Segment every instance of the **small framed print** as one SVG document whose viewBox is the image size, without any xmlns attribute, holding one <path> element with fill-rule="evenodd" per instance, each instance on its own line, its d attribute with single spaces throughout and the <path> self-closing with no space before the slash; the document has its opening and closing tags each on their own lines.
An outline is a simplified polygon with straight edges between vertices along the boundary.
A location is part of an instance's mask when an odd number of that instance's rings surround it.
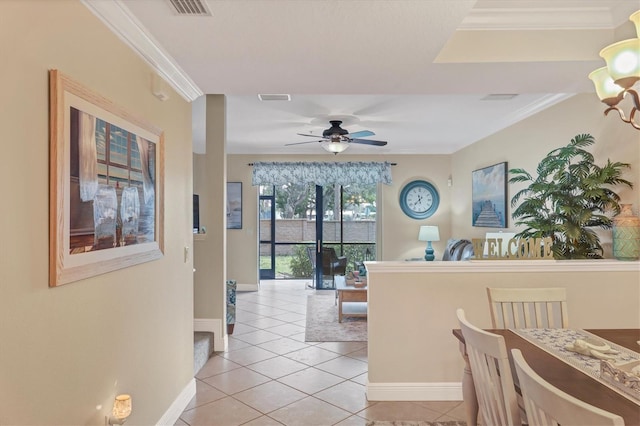
<svg viewBox="0 0 640 426">
<path fill-rule="evenodd" d="M 226 214 L 227 216 L 227 229 L 242 229 L 242 182 L 227 182 L 227 189 Z"/>
<path fill-rule="evenodd" d="M 497 164 L 473 171 L 472 174 L 472 226 L 477 227 L 507 228 L 507 162 L 502 162 Z"/>
</svg>

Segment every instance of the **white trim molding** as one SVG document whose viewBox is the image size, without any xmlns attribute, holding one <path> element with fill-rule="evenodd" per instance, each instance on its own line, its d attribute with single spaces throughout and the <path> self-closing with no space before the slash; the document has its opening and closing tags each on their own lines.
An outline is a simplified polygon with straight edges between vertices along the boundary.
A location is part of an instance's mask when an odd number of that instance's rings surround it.
<svg viewBox="0 0 640 426">
<path fill-rule="evenodd" d="M 459 382 L 445 382 L 441 383 L 367 383 L 366 388 L 366 393 L 368 401 L 462 401 L 462 384 Z"/>
<path fill-rule="evenodd" d="M 513 125 L 554 105 L 574 96 L 576 94 L 566 93 L 560 93 L 556 94 L 551 94 L 545 95 L 538 99 L 534 102 L 514 111 L 510 114 L 508 114 L 500 121 L 502 121 L 500 129 Z"/>
<path fill-rule="evenodd" d="M 196 393 L 196 382 L 194 377 L 189 382 L 176 398 L 156 424 L 158 426 L 175 425 L 182 413 Z"/>
<path fill-rule="evenodd" d="M 242 292 L 254 291 L 258 291 L 259 289 L 259 285 L 257 284 L 237 284 L 237 291 Z"/>
<path fill-rule="evenodd" d="M 482 6 L 473 8 L 463 20 L 458 29 L 463 30 L 540 30 L 559 29 L 568 30 L 591 29 L 613 29 L 621 23 L 613 6 L 609 4 L 593 4 L 593 2 L 585 2 L 577 7 L 554 0 L 548 0 L 538 1 L 518 2 L 517 7 L 504 7 L 508 2 L 485 1 Z"/>
<path fill-rule="evenodd" d="M 81 2 L 115 34 L 154 69 L 169 85 L 186 100 L 190 102 L 203 95 L 202 91 L 172 57 L 155 39 L 136 17 L 131 12 L 122 0 L 105 1 L 101 0 L 81 0 Z"/>
<path fill-rule="evenodd" d="M 590 271 L 597 272 L 640 272 L 640 261 L 621 261 L 609 259 L 602 259 L 598 260 L 483 260 L 422 262 L 418 261 L 398 261 L 364 262 L 368 272 L 439 273 L 490 273 L 501 272 L 505 273 L 512 272 L 516 273 L 525 272 L 586 272 Z"/>
<path fill-rule="evenodd" d="M 224 322 L 220 319 L 215 318 L 211 319 L 196 318 L 194 321 L 194 332 L 210 332 L 214 334 L 214 351 L 225 351 L 228 347 L 228 337 L 224 328 Z"/>
</svg>

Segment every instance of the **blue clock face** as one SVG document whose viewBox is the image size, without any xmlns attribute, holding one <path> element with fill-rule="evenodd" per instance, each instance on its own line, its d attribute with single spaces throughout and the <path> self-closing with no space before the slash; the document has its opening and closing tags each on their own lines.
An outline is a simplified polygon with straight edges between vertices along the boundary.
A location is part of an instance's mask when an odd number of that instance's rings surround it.
<svg viewBox="0 0 640 426">
<path fill-rule="evenodd" d="M 439 195 L 436 189 L 431 183 L 421 180 L 416 180 L 407 184 L 402 190 L 400 194 L 400 204 L 401 208 L 406 215 L 415 219 L 424 219 L 433 215 L 437 209 L 439 204 Z"/>
</svg>

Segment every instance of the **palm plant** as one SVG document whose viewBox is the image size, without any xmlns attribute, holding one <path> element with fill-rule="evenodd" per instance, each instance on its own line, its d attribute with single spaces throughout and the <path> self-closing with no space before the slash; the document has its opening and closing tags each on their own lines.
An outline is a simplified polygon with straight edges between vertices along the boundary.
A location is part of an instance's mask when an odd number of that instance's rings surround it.
<svg viewBox="0 0 640 426">
<path fill-rule="evenodd" d="M 551 151 L 537 166 L 537 178 L 533 176 L 523 169 L 511 169 L 510 183 L 529 183 L 529 186 L 517 192 L 511 199 L 512 208 L 522 201 L 512 213 L 517 225 L 526 225 L 525 229 L 515 236 L 519 238 L 552 238 L 554 259 L 593 259 L 602 258 L 603 250 L 594 228 L 608 229 L 612 228 L 612 219 L 606 213 L 620 213 L 619 196 L 609 187 L 621 184 L 632 188 L 632 183 L 622 178 L 623 169 L 629 168 L 629 163 L 613 162 L 607 160 L 606 166 L 600 167 L 594 164 L 594 156 L 583 148 L 596 142 L 590 134 L 582 134 L 574 137 L 568 145 Z"/>
</svg>

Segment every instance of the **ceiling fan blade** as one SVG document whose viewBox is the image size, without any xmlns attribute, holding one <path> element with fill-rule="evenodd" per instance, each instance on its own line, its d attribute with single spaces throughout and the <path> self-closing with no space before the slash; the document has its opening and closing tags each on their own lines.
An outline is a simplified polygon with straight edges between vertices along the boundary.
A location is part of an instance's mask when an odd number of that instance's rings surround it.
<svg viewBox="0 0 640 426">
<path fill-rule="evenodd" d="M 364 139 L 351 139 L 350 142 L 353 143 L 365 144 L 370 145 L 379 146 L 383 146 L 387 145 L 387 142 L 385 141 L 370 140 Z"/>
<path fill-rule="evenodd" d="M 313 137 L 313 138 L 328 139 L 320 135 L 306 134 L 298 133 L 298 135 L 302 136 Z"/>
<path fill-rule="evenodd" d="M 297 145 L 304 144 L 320 142 L 324 142 L 321 140 L 317 140 L 315 141 L 307 141 L 303 142 L 291 143 L 285 144 L 285 146 Z"/>
<path fill-rule="evenodd" d="M 370 136 L 374 136 L 375 134 L 374 132 L 367 130 L 363 130 L 365 131 L 361 131 L 350 133 L 348 135 L 349 138 L 358 138 Z"/>
</svg>

